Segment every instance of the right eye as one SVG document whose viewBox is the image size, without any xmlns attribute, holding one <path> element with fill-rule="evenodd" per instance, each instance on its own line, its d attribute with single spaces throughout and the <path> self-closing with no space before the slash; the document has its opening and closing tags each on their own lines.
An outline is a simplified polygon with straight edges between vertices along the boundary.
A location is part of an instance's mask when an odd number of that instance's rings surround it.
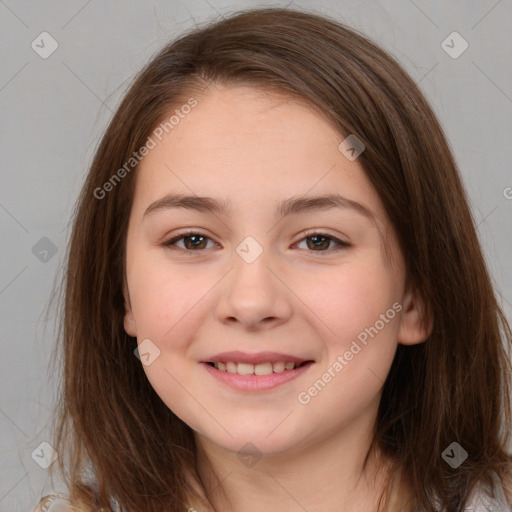
<svg viewBox="0 0 512 512">
<path fill-rule="evenodd" d="M 214 244 L 216 244 L 205 235 L 196 231 L 188 230 L 174 236 L 170 239 L 162 243 L 161 245 L 169 248 L 177 248 L 189 253 L 194 252 L 200 252 L 200 250 L 208 248 L 206 246 L 208 240 Z M 176 245 L 183 239 L 183 246 Z"/>
</svg>

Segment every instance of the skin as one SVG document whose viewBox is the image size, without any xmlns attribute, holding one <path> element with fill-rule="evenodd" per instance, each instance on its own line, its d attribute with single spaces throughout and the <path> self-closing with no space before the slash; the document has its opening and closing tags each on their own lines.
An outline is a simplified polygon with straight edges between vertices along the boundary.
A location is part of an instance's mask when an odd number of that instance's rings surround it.
<svg viewBox="0 0 512 512">
<path fill-rule="evenodd" d="M 161 353 L 145 370 L 151 385 L 170 409 L 194 430 L 198 446 L 198 468 L 215 508 L 225 511 L 372 511 L 382 487 L 384 461 L 376 454 L 364 478 L 358 479 L 371 436 L 384 383 L 398 344 L 422 343 L 430 333 L 420 322 L 422 306 L 419 296 L 405 288 L 405 265 L 392 228 L 377 193 L 357 160 L 351 162 L 337 149 L 343 137 L 314 110 L 295 101 L 249 87 L 211 87 L 198 98 L 198 105 L 145 157 L 137 171 L 135 195 L 127 232 L 125 332 L 141 341 L 149 338 Z M 214 354 L 232 350 L 281 352 L 316 361 L 303 375 L 275 389 L 259 392 L 234 391 L 213 378 L 199 362 Z M 298 403 L 298 393 L 308 390 L 366 328 L 372 326 L 396 302 L 403 308 L 324 388 L 306 404 Z M 277 202 L 295 196 L 325 195 L 334 191 L 365 206 L 375 217 L 374 221 L 349 207 L 303 212 L 280 219 L 275 210 Z M 149 205 L 172 191 L 230 200 L 231 216 L 180 208 L 160 209 L 143 216 Z M 246 263 L 235 250 L 248 235 L 254 238 L 264 251 L 253 263 Z M 194 229 L 207 238 L 196 250 L 190 240 L 181 238 L 174 246 L 162 245 L 185 228 Z M 249 441 L 263 456 L 250 468 L 236 454 Z M 314 229 L 352 245 L 340 248 L 335 241 L 323 240 L 318 250 L 305 231 Z M 391 261 L 385 256 L 382 237 L 385 233 Z M 225 492 L 210 492 L 220 479 Z"/>
</svg>

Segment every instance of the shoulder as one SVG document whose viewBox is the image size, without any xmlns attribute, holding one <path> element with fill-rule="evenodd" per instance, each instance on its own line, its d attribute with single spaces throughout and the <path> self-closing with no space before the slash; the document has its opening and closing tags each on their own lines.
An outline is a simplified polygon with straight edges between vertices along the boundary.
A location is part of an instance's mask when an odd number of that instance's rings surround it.
<svg viewBox="0 0 512 512">
<path fill-rule="evenodd" d="M 51 494 L 41 498 L 38 504 L 29 512 L 94 512 L 89 507 L 73 505 L 65 494 Z M 114 499 L 111 503 L 112 510 L 116 512 L 121 512 L 118 504 Z"/>
<path fill-rule="evenodd" d="M 53 494 L 42 497 L 38 503 L 30 512 L 85 512 L 83 509 L 73 506 L 69 500 L 65 495 L 61 494 Z"/>
<path fill-rule="evenodd" d="M 469 502 L 464 511 L 471 512 L 489 511 L 498 512 L 508 512 L 512 511 L 512 506 L 510 494 L 506 491 L 497 478 L 495 478 L 494 494 L 491 492 L 489 488 L 483 485 L 479 485 L 475 488 L 470 496 Z"/>
</svg>

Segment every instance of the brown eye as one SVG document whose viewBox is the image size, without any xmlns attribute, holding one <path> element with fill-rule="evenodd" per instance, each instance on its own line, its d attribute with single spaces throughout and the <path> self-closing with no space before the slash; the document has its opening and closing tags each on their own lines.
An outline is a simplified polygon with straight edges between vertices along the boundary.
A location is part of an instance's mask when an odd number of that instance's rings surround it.
<svg viewBox="0 0 512 512">
<path fill-rule="evenodd" d="M 167 241 L 162 243 L 163 246 L 171 248 L 176 248 L 191 252 L 202 250 L 208 248 L 207 245 L 208 241 L 213 242 L 207 237 L 201 233 L 195 232 L 189 231 L 191 232 L 182 233 L 174 237 Z M 183 240 L 183 245 L 181 246 L 177 243 Z"/>
<path fill-rule="evenodd" d="M 311 252 L 328 253 L 342 249 L 352 245 L 337 238 L 323 233 L 307 233 L 309 234 L 298 243 L 306 242 L 307 249 Z M 332 247 L 330 243 L 336 244 Z M 331 246 L 332 250 L 328 250 Z"/>
<path fill-rule="evenodd" d="M 306 238 L 308 248 L 316 250 L 317 249 L 325 249 L 329 248 L 330 243 L 332 240 L 327 237 L 315 235 L 315 236 L 310 237 Z"/>
<path fill-rule="evenodd" d="M 207 238 L 202 236 L 203 235 L 191 235 L 183 237 L 185 248 L 194 250 L 195 249 L 202 249 L 206 247 L 206 242 Z"/>
</svg>

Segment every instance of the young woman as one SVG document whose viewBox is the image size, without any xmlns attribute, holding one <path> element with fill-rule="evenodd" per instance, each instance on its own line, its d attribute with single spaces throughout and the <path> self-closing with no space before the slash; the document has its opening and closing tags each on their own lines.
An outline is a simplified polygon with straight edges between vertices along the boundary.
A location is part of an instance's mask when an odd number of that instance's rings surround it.
<svg viewBox="0 0 512 512">
<path fill-rule="evenodd" d="M 441 127 L 419 89 L 392 57 L 355 31 L 324 17 L 286 9 L 258 9 L 236 14 L 190 32 L 162 50 L 138 76 L 111 121 L 92 164 L 77 206 L 69 252 L 62 333 L 64 383 L 55 444 L 70 495 L 49 497 L 39 509 L 199 512 L 314 511 L 377 512 L 418 511 L 509 510 L 512 500 L 511 458 L 506 449 L 510 431 L 510 328 L 496 301 L 460 178 Z"/>
</svg>

